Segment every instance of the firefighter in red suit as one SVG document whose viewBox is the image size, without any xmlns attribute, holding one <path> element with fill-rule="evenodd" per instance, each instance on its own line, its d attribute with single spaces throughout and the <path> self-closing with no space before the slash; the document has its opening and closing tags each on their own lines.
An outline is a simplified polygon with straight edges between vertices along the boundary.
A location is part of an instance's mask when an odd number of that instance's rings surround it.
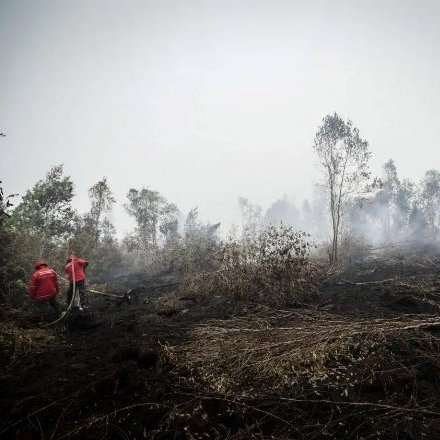
<svg viewBox="0 0 440 440">
<path fill-rule="evenodd" d="M 35 264 L 35 271 L 32 275 L 29 284 L 29 294 L 31 298 L 42 310 L 46 310 L 49 304 L 58 314 L 59 312 L 59 305 L 56 299 L 56 296 L 59 292 L 57 274 L 54 269 L 49 268 L 46 262 L 42 260 L 38 260 Z"/>
<path fill-rule="evenodd" d="M 73 275 L 75 278 L 75 284 L 76 290 L 79 294 L 80 306 L 80 310 L 85 309 L 85 294 L 86 296 L 85 279 L 86 277 L 85 270 L 89 263 L 88 261 L 79 258 L 72 254 L 67 258 L 65 266 L 65 270 L 69 280 L 69 288 L 67 294 L 67 301 L 69 305 L 72 299 L 73 289 Z"/>
</svg>

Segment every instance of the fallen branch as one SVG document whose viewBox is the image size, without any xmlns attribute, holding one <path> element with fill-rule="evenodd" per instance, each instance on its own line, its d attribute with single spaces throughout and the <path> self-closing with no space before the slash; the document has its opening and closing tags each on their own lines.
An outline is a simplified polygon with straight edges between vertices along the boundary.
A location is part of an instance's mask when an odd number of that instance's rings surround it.
<svg viewBox="0 0 440 440">
<path fill-rule="evenodd" d="M 400 279 L 398 278 L 388 278 L 390 279 L 386 279 L 377 281 L 356 282 L 344 279 L 339 280 L 343 282 L 336 282 L 337 285 L 342 285 L 347 284 L 355 286 L 369 285 L 376 284 L 380 284 L 393 281 L 397 281 Z"/>
</svg>

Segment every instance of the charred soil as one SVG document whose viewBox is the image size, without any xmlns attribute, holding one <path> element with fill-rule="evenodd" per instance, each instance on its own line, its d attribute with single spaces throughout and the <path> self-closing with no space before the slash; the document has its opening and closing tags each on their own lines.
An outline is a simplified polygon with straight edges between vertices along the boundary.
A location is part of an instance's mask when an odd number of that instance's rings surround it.
<svg viewBox="0 0 440 440">
<path fill-rule="evenodd" d="M 357 265 L 328 279 L 313 300 L 280 308 L 262 304 L 231 304 L 223 294 L 209 298 L 180 292 L 173 279 L 153 280 L 162 287 L 152 288 L 147 279 L 142 286 L 128 278 L 105 286 L 106 290 L 116 295 L 135 287 L 129 302 L 92 295 L 90 307 L 86 313 L 72 313 L 58 325 L 46 326 L 32 310 L 6 304 L 2 306 L 0 328 L 0 434 L 2 438 L 23 439 L 131 439 L 272 438 L 283 439 L 356 438 L 440 439 L 440 277 L 437 263 L 424 261 L 399 263 L 373 261 Z"/>
</svg>

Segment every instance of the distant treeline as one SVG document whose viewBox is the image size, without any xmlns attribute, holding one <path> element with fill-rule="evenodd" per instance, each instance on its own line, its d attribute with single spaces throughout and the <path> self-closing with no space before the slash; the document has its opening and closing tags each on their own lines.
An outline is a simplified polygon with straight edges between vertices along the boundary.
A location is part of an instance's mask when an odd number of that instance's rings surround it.
<svg viewBox="0 0 440 440">
<path fill-rule="evenodd" d="M 105 176 L 88 190 L 90 209 L 84 213 L 77 212 L 72 206 L 74 194 L 74 182 L 64 173 L 62 164 L 49 169 L 47 175 L 26 192 L 19 203 L 0 189 L 0 289 L 6 290 L 28 278 L 34 259 L 43 258 L 60 269 L 66 256 L 73 251 L 91 261 L 90 272 L 95 278 L 112 276 L 131 271 L 161 271 L 182 272 L 218 269 L 218 255 L 220 247 L 219 224 L 204 223 L 199 220 L 198 209 L 194 208 L 184 215 L 176 206 L 157 191 L 146 187 L 130 189 L 123 205 L 126 211 L 135 221 L 134 229 L 122 239 L 117 238 L 115 228 L 111 221 L 111 213 L 116 202 L 108 181 Z M 273 202 L 266 210 L 242 197 L 237 201 L 242 215 L 242 224 L 232 228 L 228 235 L 237 241 L 246 236 L 246 245 L 250 243 L 249 238 L 260 233 L 265 227 L 281 223 L 310 234 L 329 257 L 330 262 L 337 262 L 364 248 L 400 241 L 417 241 L 425 251 L 437 251 L 440 228 L 440 171 L 428 170 L 419 183 L 399 176 L 393 159 L 384 164 L 382 175 L 372 178 L 369 168 L 370 153 L 367 142 L 360 137 L 359 130 L 335 113 L 325 117 L 315 136 L 313 148 L 318 158 L 323 178 L 315 187 L 312 197 L 299 203 L 285 196 Z"/>
</svg>

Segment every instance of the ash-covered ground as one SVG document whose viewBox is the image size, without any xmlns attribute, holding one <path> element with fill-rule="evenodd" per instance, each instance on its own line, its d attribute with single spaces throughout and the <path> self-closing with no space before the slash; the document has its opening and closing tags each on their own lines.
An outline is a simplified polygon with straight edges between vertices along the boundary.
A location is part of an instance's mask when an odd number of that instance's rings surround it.
<svg viewBox="0 0 440 440">
<path fill-rule="evenodd" d="M 72 312 L 67 319 L 54 326 L 47 326 L 34 311 L 17 298 L 2 305 L 0 329 L 1 370 L 0 435 L 6 439 L 196 439 L 209 438 L 250 439 L 343 438 L 440 439 L 440 259 L 403 259 L 383 258 L 351 264 L 349 268 L 336 272 L 323 281 L 318 295 L 308 302 L 298 302 L 282 308 L 256 303 L 231 303 L 224 295 L 200 296 L 182 290 L 177 278 L 130 276 L 91 288 L 120 296 L 131 289 L 130 301 L 90 293 L 89 311 L 82 314 Z"/>
</svg>

